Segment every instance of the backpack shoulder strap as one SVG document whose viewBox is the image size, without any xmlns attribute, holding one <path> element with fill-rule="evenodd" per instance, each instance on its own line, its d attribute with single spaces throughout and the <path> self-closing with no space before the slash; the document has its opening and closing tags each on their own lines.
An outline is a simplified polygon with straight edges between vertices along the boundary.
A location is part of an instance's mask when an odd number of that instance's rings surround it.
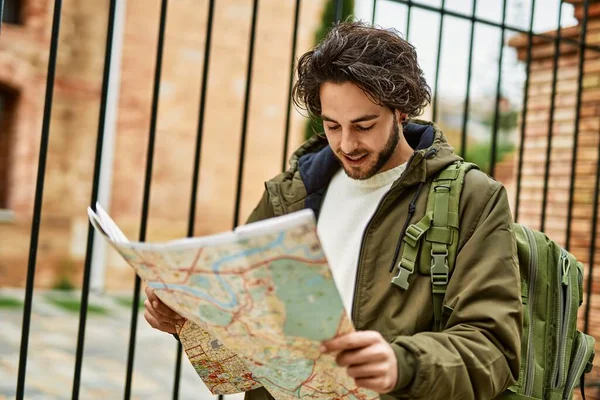
<svg viewBox="0 0 600 400">
<path fill-rule="evenodd" d="M 433 178 L 429 192 L 425 216 L 418 222 L 408 227 L 403 238 L 404 245 L 400 261 L 398 265 L 398 275 L 392 279 L 392 283 L 405 290 L 409 288 L 408 277 L 414 272 L 418 256 L 420 264 L 427 263 L 431 277 L 434 314 L 434 330 L 438 331 L 442 329 L 441 324 L 443 301 L 450 273 L 454 265 L 458 244 L 459 214 L 459 203 L 465 175 L 470 169 L 478 168 L 475 164 L 458 161 L 444 169 Z M 426 243 L 422 243 L 424 237 Z"/>
<path fill-rule="evenodd" d="M 433 179 L 428 196 L 427 212 L 432 214 L 431 226 L 424 238 L 431 246 L 425 246 L 421 252 L 421 257 L 430 257 L 430 270 L 432 287 L 434 320 L 434 331 L 440 331 L 444 328 L 441 325 L 444 298 L 450 274 L 454 266 L 458 245 L 458 236 L 460 223 L 459 204 L 466 173 L 473 168 L 478 168 L 475 164 L 463 162 L 456 162 L 441 172 Z M 429 249 L 429 254 L 425 253 Z"/>
</svg>

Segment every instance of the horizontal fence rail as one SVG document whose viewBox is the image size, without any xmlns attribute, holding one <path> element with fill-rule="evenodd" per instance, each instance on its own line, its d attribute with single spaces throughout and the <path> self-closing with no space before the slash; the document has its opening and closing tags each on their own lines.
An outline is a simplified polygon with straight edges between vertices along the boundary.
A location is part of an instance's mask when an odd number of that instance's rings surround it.
<svg viewBox="0 0 600 400">
<path fill-rule="evenodd" d="M 443 40 L 448 29 L 448 17 L 454 17 L 468 24 L 468 56 L 466 60 L 466 85 L 460 110 L 460 155 L 466 159 L 468 152 L 469 124 L 473 115 L 473 87 L 478 83 L 474 74 L 476 29 L 479 25 L 498 29 L 500 42 L 490 45 L 498 49 L 492 125 L 490 134 L 489 173 L 494 177 L 498 172 L 499 133 L 502 115 L 503 66 L 506 60 L 506 42 L 508 32 L 522 34 L 527 38 L 522 104 L 517 132 L 520 145 L 515 151 L 514 219 L 520 221 L 524 214 L 522 196 L 525 190 L 523 186 L 529 110 L 534 40 L 539 38 L 553 45 L 548 131 L 545 136 L 542 191 L 540 213 L 540 228 L 543 232 L 548 225 L 552 159 L 557 133 L 555 128 L 562 44 L 577 48 L 577 82 L 572 151 L 570 155 L 568 179 L 568 204 L 566 208 L 565 245 L 568 250 L 572 247 L 577 161 L 581 127 L 579 121 L 583 106 L 584 77 L 586 54 L 600 54 L 600 46 L 587 41 L 590 1 L 584 0 L 578 40 L 565 36 L 562 24 L 564 3 L 560 0 L 555 34 L 534 33 L 536 0 L 530 0 L 527 30 L 507 23 L 509 1 L 503 0 L 501 23 L 477 17 L 477 7 L 485 7 L 484 1 L 471 0 L 470 12 L 465 13 L 449 10 L 446 0 L 441 0 L 439 7 L 412 0 L 372 0 L 372 23 L 376 24 L 381 14 L 382 3 L 389 2 L 404 6 L 406 20 L 403 35 L 409 41 L 411 28 L 418 25 L 416 10 L 424 10 L 439 17 L 438 31 L 431 30 L 437 37 L 431 113 L 435 121 L 440 115 L 441 84 L 440 73 L 444 67 Z M 27 268 L 16 392 L 17 399 L 25 398 L 26 373 L 41 219 L 58 53 L 62 6 L 62 0 L 54 0 L 44 103 Z M 207 14 L 203 45 L 198 118 L 195 130 L 187 229 L 187 237 L 195 236 L 198 194 L 201 183 L 200 177 L 207 109 L 208 92 L 215 38 L 216 0 L 206 0 Z M 251 100 L 256 60 L 256 48 L 259 37 L 259 13 L 266 1 L 249 0 L 249 27 L 239 151 L 233 203 L 232 224 L 234 228 L 241 224 L 244 175 L 251 114 Z M 161 0 L 147 147 L 139 236 L 139 241 L 146 241 L 147 235 L 162 78 L 169 4 L 168 0 Z M 94 207 L 98 199 L 102 156 L 107 119 L 108 96 L 115 34 L 115 21 L 119 0 L 110 0 L 108 16 L 102 83 L 90 205 Z M 285 69 L 286 83 L 286 96 L 282 154 L 275 157 L 282 170 L 287 168 L 293 120 L 291 93 L 295 79 L 294 72 L 300 44 L 302 0 L 295 0 L 290 20 L 291 34 L 289 70 Z M 88 229 L 83 274 L 75 364 L 71 395 L 74 400 L 80 397 L 82 367 L 84 363 L 84 342 L 87 323 L 93 250 L 94 230 Z M 590 242 L 587 265 L 583 330 L 589 333 L 597 246 L 598 202 L 600 194 L 600 162 L 597 162 L 593 183 Z M 130 399 L 133 395 L 133 382 L 140 299 L 141 281 L 136 276 L 133 291 L 123 398 Z M 172 398 L 177 400 L 180 395 L 182 348 L 179 342 L 174 341 L 176 352 Z M 343 20 L 344 4 L 343 0 L 331 0 L 335 21 Z M 0 20 L 3 15 L 4 0 L 0 0 Z M 0 41 L 4 40 L 5 33 L 0 25 Z M 600 139 L 596 151 L 600 156 Z"/>
<path fill-rule="evenodd" d="M 470 15 L 437 7 L 422 3 L 409 0 L 379 0 L 382 1 L 388 1 L 406 5 L 410 8 L 416 8 L 457 18 L 470 21 L 484 25 L 501 29 L 503 29 L 517 33 L 528 34 L 530 31 L 522 29 L 516 26 L 499 23 L 484 18 L 480 18 L 473 15 Z M 563 38 L 560 42 L 580 47 L 582 42 L 568 38 Z M 554 41 L 555 37 L 550 35 L 544 34 L 534 33 L 535 36 L 550 42 Z M 600 46 L 586 44 L 584 47 L 587 50 L 600 51 Z"/>
</svg>

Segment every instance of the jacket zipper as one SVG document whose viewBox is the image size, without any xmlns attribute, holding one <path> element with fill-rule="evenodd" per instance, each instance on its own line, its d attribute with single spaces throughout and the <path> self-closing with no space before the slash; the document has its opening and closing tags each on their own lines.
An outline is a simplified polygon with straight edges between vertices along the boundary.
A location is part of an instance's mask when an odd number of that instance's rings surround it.
<svg viewBox="0 0 600 400">
<path fill-rule="evenodd" d="M 537 245 L 532 232 L 528 228 L 523 226 L 525 232 L 531 249 L 530 253 L 529 268 L 530 277 L 528 291 L 528 298 L 532 300 L 529 309 L 529 328 L 527 340 L 527 348 L 526 365 L 525 378 L 524 395 L 531 396 L 533 391 L 534 369 L 534 349 L 532 345 L 533 337 L 533 315 L 536 304 L 535 295 L 535 291 L 537 276 Z"/>
<path fill-rule="evenodd" d="M 371 225 L 381 206 L 392 192 L 391 187 L 380 200 L 375 210 L 369 220 L 363 232 L 361 240 L 361 245 L 355 279 L 355 286 L 353 296 L 352 309 L 351 314 L 352 322 L 356 325 L 357 309 L 356 304 L 358 289 L 359 288 L 358 281 L 364 253 L 366 235 L 369 230 Z M 403 181 L 410 166 L 418 153 L 413 153 L 407 162 L 407 165 L 404 172 L 401 176 L 398 185 Z M 425 153 L 422 159 L 427 158 L 430 153 L 438 150 L 431 149 Z"/>
<path fill-rule="evenodd" d="M 575 356 L 574 356 L 567 378 L 565 389 L 563 393 L 563 399 L 566 400 L 570 399 L 576 383 L 577 378 L 581 376 L 585 371 L 586 364 L 587 362 L 586 357 L 590 352 L 590 347 L 591 345 L 588 341 L 587 335 L 579 332 Z"/>
</svg>

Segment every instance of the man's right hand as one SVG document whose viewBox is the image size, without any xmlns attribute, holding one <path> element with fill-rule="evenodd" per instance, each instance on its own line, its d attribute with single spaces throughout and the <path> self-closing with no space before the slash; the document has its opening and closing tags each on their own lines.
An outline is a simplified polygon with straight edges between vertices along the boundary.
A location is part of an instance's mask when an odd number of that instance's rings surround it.
<svg viewBox="0 0 600 400">
<path fill-rule="evenodd" d="M 144 316 L 148 323 L 154 328 L 167 333 L 176 334 L 176 326 L 182 326 L 185 320 L 185 319 L 173 311 L 158 298 L 154 292 L 154 289 L 146 286 L 145 291 L 147 298 L 144 304 L 145 308 Z"/>
</svg>

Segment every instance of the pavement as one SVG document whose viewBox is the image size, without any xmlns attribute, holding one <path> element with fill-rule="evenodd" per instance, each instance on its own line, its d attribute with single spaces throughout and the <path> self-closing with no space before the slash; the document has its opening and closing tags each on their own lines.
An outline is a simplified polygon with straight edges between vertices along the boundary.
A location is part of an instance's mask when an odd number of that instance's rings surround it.
<svg viewBox="0 0 600 400">
<path fill-rule="evenodd" d="M 64 292 L 35 290 L 33 299 L 25 385 L 25 399 L 71 399 L 72 395 L 79 322 L 78 302 L 80 298 L 80 292 Z M 131 293 L 90 294 L 89 304 L 93 310 L 88 311 L 79 399 L 120 399 L 124 396 L 131 313 Z M 172 336 L 153 329 L 144 321 L 142 307 L 138 315 L 138 323 L 131 399 L 173 399 L 173 390 L 177 345 Z M 23 314 L 24 290 L 0 288 L 0 400 L 14 399 L 16 394 Z M 211 395 L 186 358 L 183 354 L 180 384 L 179 399 L 212 400 L 218 397 Z M 224 397 L 228 400 L 243 400 L 243 394 Z"/>
</svg>

